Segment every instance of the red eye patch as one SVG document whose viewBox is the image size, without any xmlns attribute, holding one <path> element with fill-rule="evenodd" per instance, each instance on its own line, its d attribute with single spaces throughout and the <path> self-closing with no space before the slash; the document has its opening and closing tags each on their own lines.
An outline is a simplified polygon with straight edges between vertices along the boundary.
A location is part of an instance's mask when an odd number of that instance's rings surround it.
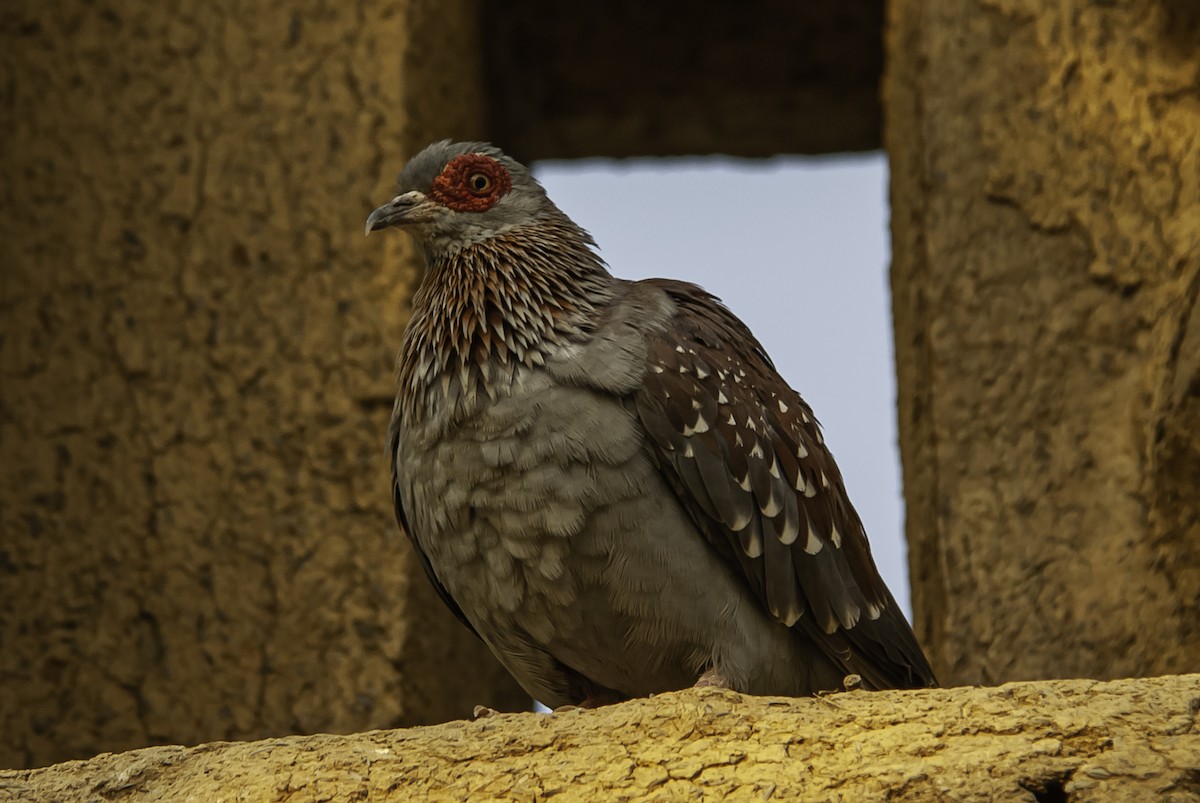
<svg viewBox="0 0 1200 803">
<path fill-rule="evenodd" d="M 479 154 L 466 154 L 452 159 L 434 180 L 429 195 L 435 201 L 452 210 L 466 212 L 481 212 L 491 208 L 497 201 L 511 190 L 511 176 L 503 166 L 493 158 Z"/>
</svg>

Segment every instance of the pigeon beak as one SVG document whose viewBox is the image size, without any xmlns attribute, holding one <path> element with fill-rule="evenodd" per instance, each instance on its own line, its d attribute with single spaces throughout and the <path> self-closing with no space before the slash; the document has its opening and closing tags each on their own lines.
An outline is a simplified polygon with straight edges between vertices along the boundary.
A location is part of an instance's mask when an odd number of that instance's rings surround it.
<svg viewBox="0 0 1200 803">
<path fill-rule="evenodd" d="M 412 191 L 398 196 L 371 212 L 365 223 L 365 234 L 369 236 L 371 232 L 394 226 L 429 222 L 436 205 L 423 194 L 417 191 Z"/>
</svg>

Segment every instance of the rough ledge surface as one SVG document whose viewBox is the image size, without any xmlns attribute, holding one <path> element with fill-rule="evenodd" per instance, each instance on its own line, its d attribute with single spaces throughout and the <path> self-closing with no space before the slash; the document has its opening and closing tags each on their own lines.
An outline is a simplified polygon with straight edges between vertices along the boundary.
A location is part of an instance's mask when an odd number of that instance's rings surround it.
<svg viewBox="0 0 1200 803">
<path fill-rule="evenodd" d="M 595 710 L 549 715 L 522 713 L 402 730 L 279 738 L 256 742 L 154 747 L 35 769 L 0 771 L 0 800 L 95 801 L 201 800 L 206 801 L 273 801 L 423 799 L 496 800 L 676 800 L 686 798 L 764 800 L 1200 800 L 1200 674 L 1114 681 L 1073 680 L 1012 683 L 999 687 L 875 693 L 852 692 L 811 699 L 754 698 L 717 690 L 689 690 Z"/>
</svg>

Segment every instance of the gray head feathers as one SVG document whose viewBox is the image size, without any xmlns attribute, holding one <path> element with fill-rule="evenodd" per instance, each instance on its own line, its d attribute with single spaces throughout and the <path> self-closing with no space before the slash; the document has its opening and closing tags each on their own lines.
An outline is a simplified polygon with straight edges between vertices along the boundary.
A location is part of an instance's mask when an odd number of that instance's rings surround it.
<svg viewBox="0 0 1200 803">
<path fill-rule="evenodd" d="M 516 228 L 553 220 L 560 223 L 568 220 L 548 198 L 544 190 L 527 168 L 488 143 L 443 141 L 429 145 L 409 161 L 397 179 L 398 194 L 392 201 L 376 209 L 367 220 L 367 232 L 394 226 L 409 228 L 430 259 L 442 258 Z"/>
</svg>

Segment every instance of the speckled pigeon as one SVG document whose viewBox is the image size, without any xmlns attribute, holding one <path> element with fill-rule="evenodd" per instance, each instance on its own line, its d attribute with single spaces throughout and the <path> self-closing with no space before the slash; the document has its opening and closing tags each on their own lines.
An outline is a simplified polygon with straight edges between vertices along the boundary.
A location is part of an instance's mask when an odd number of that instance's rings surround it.
<svg viewBox="0 0 1200 803">
<path fill-rule="evenodd" d="M 427 262 L 399 355 L 399 388 L 389 433 L 395 510 L 434 585 L 452 611 L 480 637 L 531 695 L 551 707 L 597 704 L 696 685 L 716 685 L 752 694 L 803 695 L 839 688 L 855 674 L 868 689 L 935 685 L 931 668 L 873 562 L 864 530 L 809 406 L 783 381 L 754 335 L 720 301 L 693 284 L 663 279 L 627 281 L 612 277 L 587 233 L 556 207 L 527 168 L 487 143 L 441 141 L 422 150 L 402 170 L 396 197 L 369 214 L 366 231 L 401 226 L 413 235 Z"/>
</svg>

